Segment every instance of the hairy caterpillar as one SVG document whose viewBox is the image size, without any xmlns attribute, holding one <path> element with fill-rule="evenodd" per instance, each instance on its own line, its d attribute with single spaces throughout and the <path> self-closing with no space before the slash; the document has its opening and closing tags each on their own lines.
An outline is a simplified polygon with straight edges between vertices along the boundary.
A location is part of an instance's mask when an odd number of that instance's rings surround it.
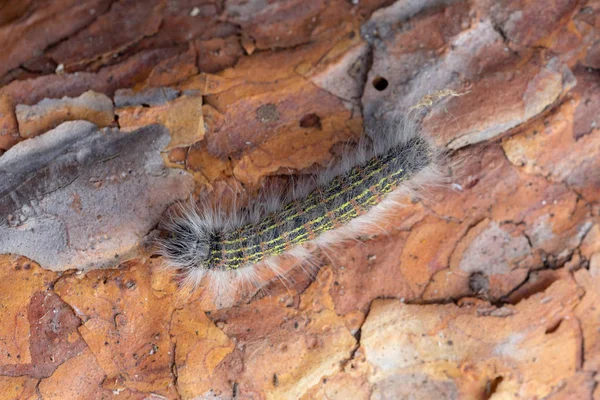
<svg viewBox="0 0 600 400">
<path fill-rule="evenodd" d="M 439 178 L 439 152 L 429 139 L 418 134 L 414 125 L 404 118 L 375 120 L 365 124 L 366 137 L 356 146 L 345 151 L 340 164 L 327 170 L 308 182 L 295 186 L 288 195 L 267 195 L 248 208 L 229 212 L 211 207 L 184 206 L 163 225 L 167 233 L 160 240 L 160 251 L 168 266 L 183 273 L 185 285 L 191 289 L 198 287 L 204 279 L 208 280 L 207 285 L 216 297 L 231 296 L 231 291 L 250 282 L 258 287 L 265 283 L 260 270 L 267 270 L 278 276 L 283 275 L 278 266 L 283 258 L 292 258 L 302 263 L 312 256 L 311 247 L 326 248 L 348 239 L 357 237 L 370 225 L 376 224 L 400 206 L 402 198 L 422 184 L 434 182 Z"/>
</svg>

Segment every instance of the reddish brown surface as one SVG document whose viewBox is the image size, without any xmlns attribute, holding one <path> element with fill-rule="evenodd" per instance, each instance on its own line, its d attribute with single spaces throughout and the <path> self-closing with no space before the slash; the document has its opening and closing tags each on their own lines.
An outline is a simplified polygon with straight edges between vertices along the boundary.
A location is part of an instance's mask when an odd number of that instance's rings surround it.
<svg viewBox="0 0 600 400">
<path fill-rule="evenodd" d="M 375 232 L 318 258 L 319 271 L 313 278 L 296 269 L 286 281 L 273 280 L 264 291 L 241 298 L 231 307 L 219 308 L 200 293 L 182 298 L 172 277 L 160 269 L 160 258 L 138 258 L 108 270 L 51 272 L 31 260 L 13 255 L 0 255 L 0 399 L 214 399 L 378 399 L 382 398 L 549 399 L 598 399 L 597 374 L 600 367 L 600 177 L 600 1 L 559 0 L 425 2 L 413 1 L 188 1 L 184 0 L 12 2 L 0 2 L 0 154 L 30 136 L 41 135 L 66 120 L 85 119 L 128 132 L 155 122 L 167 126 L 172 138 L 162 155 L 166 164 L 191 174 L 196 189 L 250 201 L 268 178 L 310 173 L 336 159 L 344 142 L 361 136 L 363 119 L 416 104 L 423 95 L 449 88 L 462 95 L 441 100 L 424 113 L 424 131 L 450 150 L 450 158 L 457 166 L 447 187 L 429 189 L 424 199 L 401 208 Z"/>
</svg>

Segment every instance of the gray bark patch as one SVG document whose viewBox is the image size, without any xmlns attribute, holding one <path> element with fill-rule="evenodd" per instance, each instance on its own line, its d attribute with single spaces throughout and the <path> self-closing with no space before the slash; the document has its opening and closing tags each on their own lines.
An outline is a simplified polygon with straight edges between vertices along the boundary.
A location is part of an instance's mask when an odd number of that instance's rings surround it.
<svg viewBox="0 0 600 400">
<path fill-rule="evenodd" d="M 52 270 L 81 269 L 108 267 L 135 256 L 143 239 L 156 223 L 168 205 L 184 198 L 190 193 L 192 181 L 190 175 L 180 170 L 165 168 L 160 152 L 170 141 L 168 130 L 159 125 L 151 125 L 130 133 L 121 132 L 117 129 L 100 129 L 87 121 L 64 122 L 57 128 L 38 137 L 21 142 L 0 157 L 0 253 L 10 253 L 23 255 Z"/>
</svg>

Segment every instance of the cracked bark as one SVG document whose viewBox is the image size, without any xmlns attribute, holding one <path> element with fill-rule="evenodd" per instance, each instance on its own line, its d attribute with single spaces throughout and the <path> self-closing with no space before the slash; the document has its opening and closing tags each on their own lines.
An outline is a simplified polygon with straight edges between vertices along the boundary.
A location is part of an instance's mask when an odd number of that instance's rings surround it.
<svg viewBox="0 0 600 400">
<path fill-rule="evenodd" d="M 492 3 L 486 0 L 413 2 L 331 0 L 325 8 L 320 1 L 259 3 L 159 1 L 154 12 L 118 13 L 115 8 L 133 5 L 125 0 L 110 2 L 104 11 L 77 23 L 77 29 L 45 45 L 34 56 L 20 43 L 23 59 L 10 71 L 0 72 L 0 123 L 1 173 L 20 177 L 0 190 L 0 221 L 19 215 L 5 237 L 0 229 L 0 248 L 17 253 L 24 247 L 10 246 L 43 213 L 59 217 L 68 232 L 67 246 L 90 250 L 78 241 L 108 234 L 128 238 L 137 222 L 133 243 L 141 246 L 136 257 L 105 241 L 104 253 L 97 260 L 109 269 L 59 273 L 46 270 L 91 267 L 89 251 L 70 264 L 48 244 L 56 238 L 38 229 L 22 240 L 34 262 L 14 255 L 0 256 L 0 319 L 15 322 L 0 327 L 0 388 L 15 398 L 75 398 L 68 385 L 90 398 L 246 398 L 361 399 L 417 397 L 437 398 L 591 398 L 599 395 L 595 382 L 600 364 L 600 316 L 595 306 L 600 300 L 598 227 L 600 223 L 600 144 L 596 105 L 600 103 L 596 60 L 599 8 L 595 1 L 561 1 L 549 6 L 541 0 Z M 175 280 L 159 268 L 159 260 L 144 244 L 165 207 L 175 200 L 172 185 L 154 186 L 167 174 L 175 180 L 183 176 L 190 190 L 250 201 L 267 180 L 286 181 L 293 175 L 312 173 L 338 157 L 340 145 L 361 135 L 363 121 L 400 105 L 409 106 L 426 93 L 447 88 L 470 94 L 444 100 L 424 112 L 423 126 L 461 167 L 453 171 L 449 187 L 433 188 L 425 199 L 400 210 L 380 227 L 389 234 L 370 234 L 318 258 L 320 269 L 316 277 L 293 269 L 285 280 L 270 282 L 265 291 L 236 296 L 231 307 L 220 308 L 198 293 L 182 300 Z M 52 126 L 41 119 L 38 141 L 29 138 L 13 120 L 16 105 L 36 106 L 44 98 L 76 97 L 90 89 L 108 96 L 116 110 L 107 130 L 92 132 L 99 153 L 119 146 L 119 151 L 94 163 L 77 162 L 58 169 L 61 157 L 84 157 L 87 144 L 56 157 L 35 144 L 53 137 Z M 56 315 L 70 314 L 78 325 L 58 343 L 28 332 L 46 325 L 50 333 L 60 325 L 40 304 L 40 293 L 67 304 Z M 152 184 L 138 186 L 117 174 L 124 160 Z M 26 17 L 1 20 L 0 33 L 26 22 L 37 36 L 44 33 Z M 113 202 L 113 223 L 97 218 L 101 207 Z M 51 179 L 44 179 L 36 163 L 46 159 Z M 66 61 L 65 74 L 55 75 L 49 65 Z M 170 130 L 170 140 L 159 127 L 143 127 L 156 121 Z M 119 32 L 113 26 L 130 23 L 131 31 Z M 98 42 L 81 40 L 92 30 Z M 0 53 L 2 66 L 15 61 Z M 103 178 L 95 190 L 89 177 Z M 153 134 L 162 145 L 150 144 Z"/>
</svg>

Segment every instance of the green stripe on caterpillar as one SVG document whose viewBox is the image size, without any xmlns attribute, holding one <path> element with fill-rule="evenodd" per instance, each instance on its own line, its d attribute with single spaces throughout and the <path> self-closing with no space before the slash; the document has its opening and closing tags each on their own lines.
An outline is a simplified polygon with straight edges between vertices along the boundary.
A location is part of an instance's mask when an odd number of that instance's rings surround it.
<svg viewBox="0 0 600 400">
<path fill-rule="evenodd" d="M 178 270 L 183 274 L 186 286 L 193 289 L 201 285 L 203 278 L 219 302 L 227 302 L 222 297 L 231 297 L 231 291 L 249 283 L 259 287 L 263 284 L 260 269 L 265 268 L 280 276 L 279 264 L 281 257 L 296 258 L 301 264 L 315 253 L 308 248 L 328 248 L 347 239 L 359 237 L 369 225 L 375 225 L 400 206 L 402 198 L 422 185 L 439 182 L 439 153 L 431 141 L 418 133 L 414 126 L 405 119 L 388 120 L 383 119 L 365 124 L 365 136 L 358 145 L 345 151 L 339 164 L 323 172 L 317 177 L 294 188 L 289 195 L 274 194 L 263 196 L 247 209 L 230 211 L 208 207 L 200 209 L 192 205 L 181 207 L 164 225 L 165 234 L 160 241 L 161 253 L 168 267 Z"/>
</svg>

